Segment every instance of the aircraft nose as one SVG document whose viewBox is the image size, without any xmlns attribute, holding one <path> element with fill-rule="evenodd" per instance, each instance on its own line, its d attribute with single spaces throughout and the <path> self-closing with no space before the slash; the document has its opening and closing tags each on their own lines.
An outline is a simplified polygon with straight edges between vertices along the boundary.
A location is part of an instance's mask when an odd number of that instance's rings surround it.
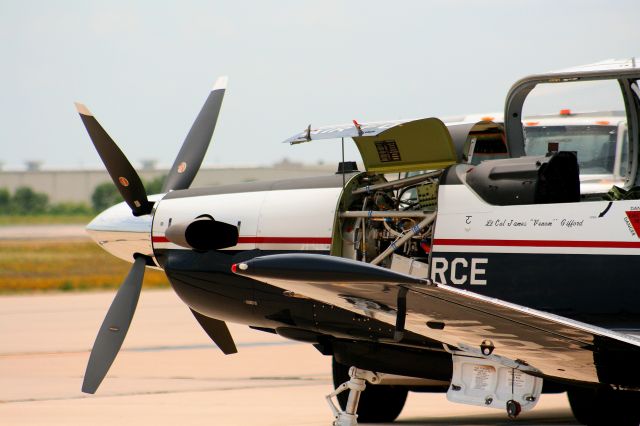
<svg viewBox="0 0 640 426">
<path fill-rule="evenodd" d="M 133 216 L 130 207 L 123 202 L 107 209 L 94 218 L 86 227 L 87 231 L 91 238 L 105 250 L 113 255 L 129 262 L 133 262 L 135 253 L 153 256 L 151 240 L 152 215 L 145 215 L 137 217 Z"/>
</svg>

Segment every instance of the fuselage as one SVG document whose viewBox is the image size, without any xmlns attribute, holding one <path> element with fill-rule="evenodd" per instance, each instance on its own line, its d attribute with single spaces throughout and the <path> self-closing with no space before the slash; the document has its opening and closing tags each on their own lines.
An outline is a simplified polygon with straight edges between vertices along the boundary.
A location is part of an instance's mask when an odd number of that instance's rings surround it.
<svg viewBox="0 0 640 426">
<path fill-rule="evenodd" d="M 238 261 L 261 255 L 288 252 L 305 252 L 340 255 L 342 240 L 339 215 L 345 192 L 341 175 L 317 178 L 173 191 L 157 199 L 152 217 L 145 219 L 126 216 L 130 234 L 104 228 L 99 232 L 95 230 L 101 222 L 116 228 L 114 212 L 107 212 L 90 224 L 95 239 L 106 249 L 125 258 L 134 250 L 152 255 L 158 266 L 164 269 L 175 291 L 191 308 L 211 317 L 269 329 L 297 328 L 341 338 L 377 339 L 391 336 L 394 330 L 381 323 L 371 326 L 371 319 L 334 308 L 231 273 L 230 266 Z M 435 228 L 428 257 L 431 278 L 436 281 L 537 309 L 612 328 L 634 330 L 640 326 L 640 310 L 635 285 L 640 241 L 635 228 L 635 211 L 640 211 L 638 201 L 594 201 L 571 203 L 498 206 L 487 203 L 462 181 L 450 177 L 440 182 Z M 201 215 L 210 215 L 216 220 L 236 225 L 239 230 L 238 245 L 221 250 L 200 252 L 174 244 L 166 238 L 165 231 L 172 223 L 190 221 Z"/>
</svg>

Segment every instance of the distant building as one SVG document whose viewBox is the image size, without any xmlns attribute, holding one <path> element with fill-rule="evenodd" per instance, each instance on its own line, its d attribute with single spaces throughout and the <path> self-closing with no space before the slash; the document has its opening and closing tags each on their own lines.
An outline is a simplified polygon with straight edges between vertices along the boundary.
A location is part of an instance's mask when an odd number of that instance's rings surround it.
<svg viewBox="0 0 640 426">
<path fill-rule="evenodd" d="M 25 162 L 26 170 L 31 172 L 40 170 L 42 163 L 41 161 L 31 160 Z"/>
<path fill-rule="evenodd" d="M 0 188 L 6 188 L 13 192 L 17 187 L 26 186 L 38 192 L 46 192 L 51 203 L 66 202 L 91 202 L 91 196 L 96 186 L 102 183 L 112 181 L 105 169 L 87 170 L 44 170 L 39 167 L 33 170 L 17 171 L 0 170 Z M 212 186 L 236 183 L 271 180 L 326 175 L 334 173 L 337 165 L 326 165 L 304 166 L 297 163 L 285 164 L 281 163 L 274 167 L 203 168 L 196 177 L 192 187 Z M 167 169 L 143 169 L 137 171 L 143 180 L 149 181 L 168 173 Z"/>
<path fill-rule="evenodd" d="M 156 170 L 157 160 L 153 159 L 144 159 L 146 160 L 141 160 L 142 168 L 142 170 Z"/>
</svg>

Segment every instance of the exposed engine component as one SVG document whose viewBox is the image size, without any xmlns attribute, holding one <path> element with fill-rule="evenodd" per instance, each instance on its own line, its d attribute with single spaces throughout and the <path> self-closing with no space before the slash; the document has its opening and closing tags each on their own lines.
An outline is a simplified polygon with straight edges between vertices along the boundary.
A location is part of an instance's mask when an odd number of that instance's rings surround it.
<svg viewBox="0 0 640 426">
<path fill-rule="evenodd" d="M 404 272 L 424 274 L 429 253 L 436 205 L 438 180 L 441 172 L 429 172 L 420 174 L 413 174 L 388 182 L 383 175 L 361 175 L 350 183 L 351 187 L 345 190 L 345 199 L 341 202 L 345 208 L 340 214 L 342 234 L 342 256 L 387 267 L 394 268 L 393 263 L 404 264 L 400 258 L 423 263 L 424 267 L 406 268 L 402 266 Z M 392 261 L 395 256 L 397 260 Z"/>
</svg>

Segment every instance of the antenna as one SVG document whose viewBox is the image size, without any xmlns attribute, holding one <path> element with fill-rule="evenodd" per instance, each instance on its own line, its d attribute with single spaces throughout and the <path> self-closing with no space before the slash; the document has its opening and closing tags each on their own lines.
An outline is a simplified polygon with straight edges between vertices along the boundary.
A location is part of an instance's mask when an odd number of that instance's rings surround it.
<svg viewBox="0 0 640 426">
<path fill-rule="evenodd" d="M 344 143 L 344 137 L 342 137 L 341 140 L 342 160 L 342 171 L 343 189 L 344 189 L 346 184 L 345 179 L 345 162 Z"/>
</svg>

